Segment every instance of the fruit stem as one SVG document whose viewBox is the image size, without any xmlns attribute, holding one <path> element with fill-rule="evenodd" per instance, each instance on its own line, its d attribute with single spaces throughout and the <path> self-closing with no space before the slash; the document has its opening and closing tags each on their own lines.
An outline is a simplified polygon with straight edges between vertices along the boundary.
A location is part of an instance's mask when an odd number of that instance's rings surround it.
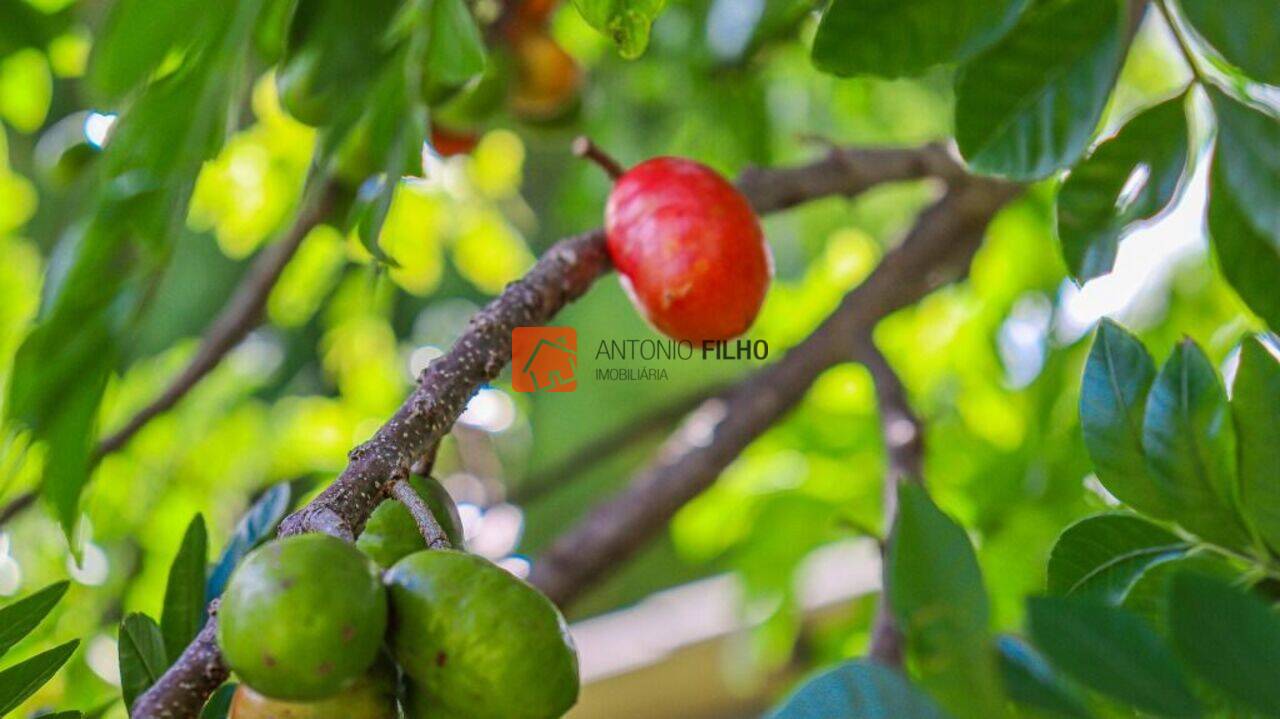
<svg viewBox="0 0 1280 719">
<path fill-rule="evenodd" d="M 445 532 L 423 499 L 406 479 L 400 478 L 392 482 L 389 488 L 389 493 L 407 508 L 418 526 L 430 549 L 448 549 L 452 547 Z"/>
<path fill-rule="evenodd" d="M 579 136 L 573 141 L 572 150 L 576 156 L 591 160 L 599 166 L 615 181 L 625 173 L 625 168 L 615 159 L 599 147 L 589 138 L 585 136 Z"/>
</svg>

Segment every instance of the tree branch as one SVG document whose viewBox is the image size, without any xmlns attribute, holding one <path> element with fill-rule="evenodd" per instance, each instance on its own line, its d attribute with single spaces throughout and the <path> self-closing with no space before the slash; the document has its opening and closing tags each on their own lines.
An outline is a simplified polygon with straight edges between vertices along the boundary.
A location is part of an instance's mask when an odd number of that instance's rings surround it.
<svg viewBox="0 0 1280 719">
<path fill-rule="evenodd" d="M 779 360 L 756 373 L 723 397 L 706 401 L 665 445 L 655 463 L 640 472 L 621 494 L 596 508 L 553 543 L 543 556 L 534 562 L 529 580 L 562 607 L 574 601 L 583 591 L 647 543 L 683 505 L 702 492 L 745 447 L 797 404 L 820 373 L 854 355 L 857 341 L 883 317 L 922 298 L 934 288 L 963 276 L 993 214 L 1022 191 L 1018 185 L 976 178 L 956 181 L 944 197 L 923 213 L 902 243 L 885 257 L 864 283 L 848 294 L 837 309 L 813 333 Z M 785 206 L 791 194 L 772 193 L 777 204 Z"/>
<path fill-rule="evenodd" d="M 714 388 L 703 391 L 693 392 L 669 404 L 641 414 L 614 430 L 599 435 L 548 468 L 532 473 L 509 492 L 506 500 L 519 504 L 528 504 L 538 500 L 566 481 L 581 474 L 639 439 L 665 429 L 721 391 Z"/>
<path fill-rule="evenodd" d="M 284 536 L 311 531 L 322 532 L 350 540 L 358 535 L 372 510 L 384 499 L 387 479 L 401 475 L 448 431 L 478 388 L 497 377 L 510 358 L 511 332 L 515 327 L 544 324 L 569 302 L 582 295 L 609 267 L 602 231 L 597 229 L 559 242 L 546 252 L 524 278 L 512 284 L 475 316 L 450 351 L 422 370 L 417 386 L 397 412 L 369 440 L 351 451 L 347 468 L 327 489 L 283 522 L 278 533 Z M 772 171 L 754 170 L 745 174 L 740 186 L 759 213 L 774 211 L 826 195 L 852 196 L 879 184 L 963 172 L 939 145 L 917 149 L 871 149 L 839 151 L 843 176 L 833 171 L 832 157 L 799 167 Z M 924 252 L 916 246 L 938 244 L 914 242 L 884 258 L 894 269 L 882 280 L 864 283 L 862 296 L 848 301 L 862 302 L 876 318 L 916 296 L 902 289 L 932 287 L 936 279 L 935 268 L 957 252 L 936 248 Z M 207 665 L 179 660 L 138 702 L 135 719 L 187 719 L 196 715 L 188 707 L 202 704 L 214 687 L 187 675 Z M 637 546 L 665 519 L 659 516 L 639 523 L 636 542 L 619 542 L 620 534 L 602 531 L 603 553 L 584 544 L 586 565 L 570 570 L 572 549 L 563 547 L 548 562 L 552 598 L 570 599 L 603 570 L 599 561 L 618 551 L 618 545 Z M 987 210 L 980 224 L 994 211 L 990 197 L 952 193 L 946 205 L 957 208 L 978 205 L 966 213 L 946 211 L 941 232 L 947 237 L 972 228 L 975 210 Z M 764 389 L 761 400 L 747 408 L 758 418 L 796 400 L 781 387 Z M 182 657 L 217 655 L 214 637 L 208 630 L 217 620 L 213 618 Z M 851 335 L 844 325 L 865 320 L 861 309 L 842 321 L 828 320 L 835 345 Z M 724 466 L 746 443 L 727 443 L 723 449 L 712 450 L 715 461 L 698 463 L 696 467 Z M 790 353 L 773 373 L 784 377 L 796 373 Z M 1001 204 L 1014 194 L 1009 188 L 999 192 Z M 920 270 L 934 279 L 903 276 Z M 700 481 L 704 487 L 718 470 Z M 990 191 L 992 182 L 978 183 Z"/>
<path fill-rule="evenodd" d="M 882 580 L 868 653 L 871 658 L 885 665 L 902 668 L 904 654 L 904 639 L 897 625 L 888 600 L 889 586 L 888 548 L 894 540 L 897 515 L 897 487 L 900 482 L 922 483 L 924 446 L 922 423 L 912 410 L 900 379 L 868 334 L 855 355 L 867 368 L 872 376 L 876 392 L 886 453 L 886 465 L 884 493 L 885 541 L 881 544 Z"/>
<path fill-rule="evenodd" d="M 340 187 L 336 182 L 326 181 L 317 190 L 315 200 L 309 203 L 282 237 L 261 252 L 235 292 L 207 330 L 195 356 L 155 399 L 140 410 L 118 430 L 101 441 L 95 452 L 95 460 L 120 449 L 152 419 L 170 409 L 211 371 L 260 323 L 270 292 L 307 234 L 329 216 L 339 197 Z"/>
<path fill-rule="evenodd" d="M 209 620 L 171 667 L 160 677 L 154 685 L 136 699 L 130 713 L 134 717 L 174 717 L 193 718 L 198 716 L 208 698 L 229 676 L 230 672 L 221 655 L 216 643 L 217 622 L 216 617 L 218 599 L 210 603 Z"/>
</svg>

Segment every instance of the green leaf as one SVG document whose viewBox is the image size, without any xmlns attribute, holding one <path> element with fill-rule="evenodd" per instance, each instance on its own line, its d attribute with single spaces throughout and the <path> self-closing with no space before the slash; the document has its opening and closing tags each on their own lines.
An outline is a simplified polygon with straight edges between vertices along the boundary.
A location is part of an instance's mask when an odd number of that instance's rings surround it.
<svg viewBox="0 0 1280 719">
<path fill-rule="evenodd" d="M 169 663 L 174 662 L 203 626 L 207 616 L 205 599 L 206 587 L 207 533 L 202 515 L 197 514 L 188 526 L 178 552 L 170 568 L 160 623 Z"/>
<path fill-rule="evenodd" d="M 481 75 L 485 69 L 485 50 L 482 37 L 469 8 L 465 0 L 430 0 L 428 23 L 429 27 L 429 36 L 423 70 L 425 95 L 429 101 L 437 97 L 443 97 Z"/>
<path fill-rule="evenodd" d="M 206 587 L 205 604 L 220 597 L 232 572 L 242 559 L 253 549 L 271 536 L 292 505 L 292 491 L 289 482 L 281 482 L 271 487 L 262 494 L 241 518 L 209 575 Z"/>
<path fill-rule="evenodd" d="M 1092 716 L 1078 692 L 1055 674 L 1052 668 L 1035 650 L 1016 637 L 1004 635 L 997 639 L 1001 674 L 1006 690 L 1013 701 L 1022 705 L 1039 709 L 1056 716 L 1086 719 Z"/>
<path fill-rule="evenodd" d="M 1140 113 L 1132 119 L 1114 136 L 1100 144 L 1087 159 L 1073 169 L 1058 193 L 1057 229 L 1065 259 L 1074 277 L 1083 281 L 1108 273 L 1113 267 L 1120 238 L 1136 222 L 1151 218 L 1171 203 L 1177 193 L 1188 160 L 1188 134 L 1185 110 L 1185 96 L 1179 96 Z"/>
<path fill-rule="evenodd" d="M 1259 336 L 1244 340 L 1240 352 L 1240 362 L 1234 381 L 1231 402 L 1238 442 L 1241 504 L 1256 531 L 1273 552 L 1280 553 L 1280 482 L 1276 479 L 1280 466 L 1280 361 L 1268 350 Z"/>
<path fill-rule="evenodd" d="M 899 491 L 899 516 L 889 553 L 889 600 L 920 670 L 921 683 L 955 716 L 989 719 L 1005 715 L 1004 704 L 995 656 L 988 643 L 988 601 L 976 557 L 965 531 L 934 505 L 923 488 L 914 484 L 903 484 Z"/>
<path fill-rule="evenodd" d="M 822 673 L 806 682 L 769 715 L 769 719 L 946 719 L 947 715 L 925 694 L 913 686 L 897 671 L 873 662 L 860 660 L 846 663 Z"/>
<path fill-rule="evenodd" d="M 574 5 L 585 20 L 593 27 L 613 40 L 621 56 L 627 59 L 635 59 L 643 53 L 648 44 L 651 25 L 665 7 L 667 0 L 574 0 Z"/>
<path fill-rule="evenodd" d="M 83 719 L 83 714 L 77 710 L 70 710 L 41 715 L 39 719 Z"/>
<path fill-rule="evenodd" d="M 1269 604 L 1254 595 L 1239 590 L 1223 579 L 1189 572 L 1180 572 L 1172 578 L 1169 608 L 1171 641 L 1179 657 L 1194 672 L 1232 699 L 1269 717 L 1280 717 L 1280 682 L 1276 682 L 1275 671 L 1280 664 L 1280 619 Z"/>
<path fill-rule="evenodd" d="M 233 682 L 223 685 L 212 695 L 203 708 L 200 715 L 200 719 L 226 719 L 229 713 L 232 701 L 238 685 Z"/>
<path fill-rule="evenodd" d="M 93 44 L 86 81 L 104 99 L 113 101 L 148 80 L 174 48 L 184 48 L 198 37 L 216 6 L 196 0 L 170 0 L 161 4 L 142 0 L 117 0 L 111 6 L 101 30 Z"/>
<path fill-rule="evenodd" d="M 1180 0 L 1183 14 L 1203 39 L 1207 41 L 1226 59 L 1243 70 L 1254 80 L 1271 85 L 1280 85 L 1280 56 L 1275 51 L 1280 45 L 1280 6 L 1272 0 L 1234 0 L 1228 3 L 1211 0 Z"/>
<path fill-rule="evenodd" d="M 1142 441 L 1142 424 L 1148 394 L 1156 372 L 1154 362 L 1138 339 L 1108 318 L 1100 322 L 1085 368 L 1080 395 L 1080 414 L 1083 437 L 1100 481 L 1110 492 L 1127 505 L 1149 515 L 1164 518 L 1170 516 L 1165 499 L 1147 474 Z"/>
<path fill-rule="evenodd" d="M 1176 574 L 1189 570 L 1204 574 L 1210 574 L 1232 580 L 1239 576 L 1238 571 L 1219 555 L 1205 551 L 1198 551 L 1150 565 L 1133 585 L 1125 596 L 1122 606 L 1142 618 L 1162 634 L 1167 634 L 1169 611 L 1170 581 Z"/>
<path fill-rule="evenodd" d="M 815 36 L 812 52 L 814 65 L 822 71 L 841 76 L 867 74 L 895 77 L 915 75 L 935 65 L 964 60 L 998 40 L 1011 27 L 1029 0 L 833 0 L 823 15 Z"/>
<path fill-rule="evenodd" d="M 1256 231 L 1280 252 L 1280 119 L 1238 102 L 1217 90 L 1209 90 L 1218 126 L 1214 169 L 1221 169 L 1223 178 Z"/>
<path fill-rule="evenodd" d="M 32 430 L 33 438 L 46 446 L 42 489 L 70 539 L 79 514 L 78 499 L 89 474 L 94 422 L 108 375 L 115 367 L 124 333 L 136 318 L 156 275 L 162 270 L 183 227 L 196 174 L 221 143 L 231 116 L 229 104 L 240 77 L 248 36 L 263 0 L 242 0 L 232 3 L 216 3 L 218 26 L 209 28 L 173 73 L 148 86 L 118 121 L 101 159 L 102 178 L 87 227 L 74 232 L 71 264 L 65 279 L 51 287 L 39 324 L 23 343 L 16 356 L 6 411 L 18 424 Z"/>
<path fill-rule="evenodd" d="M 1280 329 L 1280 294 L 1275 291 L 1275 278 L 1280 275 L 1280 251 L 1273 241 L 1255 228 L 1243 208 L 1243 200 L 1230 185 L 1226 179 L 1221 158 L 1216 158 L 1211 176 L 1208 209 L 1208 226 L 1220 270 L 1246 305 L 1273 329 Z"/>
<path fill-rule="evenodd" d="M 70 657 L 79 644 L 78 640 L 72 640 L 28 659 L 1 672 L 0 673 L 0 716 L 4 716 L 15 708 L 46 683 Z"/>
<path fill-rule="evenodd" d="M 1142 620 L 1123 609 L 1073 598 L 1034 598 L 1028 601 L 1029 632 L 1036 647 L 1059 669 L 1092 689 L 1145 712 L 1172 717 L 1200 717 L 1200 709 L 1170 651 Z"/>
<path fill-rule="evenodd" d="M 118 653 L 122 695 L 126 707 L 131 709 L 136 698 L 156 682 L 168 667 L 164 638 L 159 626 L 146 614 L 134 613 L 125 617 L 121 624 L 118 639 Z"/>
<path fill-rule="evenodd" d="M 962 154 L 976 172 L 1025 180 L 1042 178 L 1073 163 L 1083 154 L 1099 122 L 1120 68 L 1125 19 L 1117 0 L 1038 0 L 1000 42 L 975 58 L 961 70 L 956 90 L 956 138 Z"/>
<path fill-rule="evenodd" d="M 338 0 L 299 0 L 290 28 L 285 53 L 277 78 L 282 104 L 300 120 L 313 125 L 329 125 L 345 114 L 358 113 L 368 102 L 368 93 L 387 70 L 396 70 L 405 81 L 403 66 L 395 67 L 392 61 L 401 56 L 389 40 L 393 21 L 402 4 L 395 0 L 373 0 L 361 4 Z"/>
<path fill-rule="evenodd" d="M 1150 475 L 1168 499 L 1173 518 L 1186 529 L 1209 541 L 1233 548 L 1250 547 L 1250 538 L 1234 508 L 1237 494 L 1234 432 L 1225 392 L 1210 361 L 1195 343 L 1187 338 L 1177 346 L 1158 374 L 1148 397 L 1143 434 L 1143 445 Z"/>
<path fill-rule="evenodd" d="M 4 655 L 10 648 L 36 628 L 64 596 L 69 586 L 68 581 L 61 581 L 50 585 L 0 610 L 0 656 Z"/>
<path fill-rule="evenodd" d="M 1154 564 L 1180 556 L 1190 548 L 1190 543 L 1160 527 L 1138 517 L 1120 514 L 1106 514 L 1086 518 L 1068 527 L 1059 537 L 1052 551 L 1048 565 L 1048 590 L 1051 594 L 1064 596 L 1077 595 L 1089 596 L 1111 604 L 1118 604 L 1146 569 Z"/>
</svg>

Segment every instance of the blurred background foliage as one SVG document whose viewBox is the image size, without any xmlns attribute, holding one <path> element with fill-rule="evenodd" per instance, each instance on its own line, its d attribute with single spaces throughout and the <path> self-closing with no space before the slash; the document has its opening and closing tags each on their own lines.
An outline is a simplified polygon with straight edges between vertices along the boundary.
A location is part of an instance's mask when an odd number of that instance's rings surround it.
<svg viewBox="0 0 1280 719">
<path fill-rule="evenodd" d="M 14 652 L 21 656 L 77 636 L 85 639 L 67 668 L 21 710 L 93 706 L 117 694 L 115 626 L 126 611 L 159 612 L 168 565 L 193 514 L 204 513 L 216 549 L 255 495 L 283 480 L 313 492 L 343 469 L 349 451 L 398 407 L 419 368 L 450 346 L 472 313 L 523 272 L 556 238 L 600 225 L 607 180 L 567 152 L 571 137 L 585 132 L 627 164 L 658 154 L 689 155 L 731 176 L 748 166 L 797 163 L 824 151 L 824 144 L 914 144 L 952 135 L 950 80 L 943 68 L 913 80 L 841 79 L 813 72 L 807 48 L 814 29 L 809 3 L 792 0 L 679 0 L 658 19 L 642 61 L 625 60 L 570 7 L 553 14 L 549 32 L 586 73 L 578 108 L 553 122 L 521 122 L 504 113 L 484 124 L 472 153 L 445 158 L 427 151 L 423 176 L 397 186 L 380 243 L 395 265 L 378 265 L 356 237 L 326 224 L 313 230 L 269 298 L 266 323 L 171 411 L 153 420 L 124 449 L 103 459 L 85 490 L 77 562 L 55 520 L 43 509 L 22 513 L 0 529 L 0 596 L 22 595 L 65 576 L 73 580 L 69 601 Z M 884 321 L 876 336 L 927 424 L 927 475 L 938 504 L 972 529 L 1001 630 L 1021 625 L 1022 598 L 1043 588 L 1046 553 L 1062 526 L 1109 501 L 1090 473 L 1078 426 L 1077 393 L 1092 323 L 1115 315 L 1162 358 L 1183 333 L 1195 338 L 1219 364 L 1255 324 L 1210 266 L 1198 212 L 1181 208 L 1127 240 L 1115 273 L 1078 287 L 1068 281 L 1053 234 L 1051 188 L 1040 187 L 999 216 L 967 279 Z M 883 461 L 873 390 L 866 370 L 851 362 L 823 375 L 797 410 L 752 445 L 713 488 L 681 511 L 666 536 L 576 607 L 578 617 L 600 613 L 696 577 L 731 570 L 744 588 L 741 611 L 755 626 L 729 670 L 753 675 L 791 660 L 799 625 L 793 571 L 812 549 L 880 526 Z M 668 362 L 669 382 L 597 382 L 593 347 L 602 338 L 653 337 L 611 276 L 555 320 L 576 328 L 583 343 L 577 393 L 516 396 L 505 378 L 479 393 L 443 449 L 437 472 L 461 506 L 472 549 L 517 569 L 574 517 L 622 485 L 666 433 L 644 432 L 600 463 L 563 471 L 562 461 L 600 435 L 751 370 L 751 362 Z M 85 63 L 102 23 L 102 3 L 59 0 L 4 0 L 38 22 L 37 41 L 20 43 L 0 37 L 0 386 L 53 278 L 64 272 L 87 182 L 83 171 L 106 139 L 115 108 L 84 89 Z M 120 426 L 180 369 L 254 257 L 286 227 L 298 206 L 318 134 L 281 111 L 271 76 L 256 77 L 235 133 L 201 171 L 186 222 L 96 419 L 100 431 Z M 856 201 L 820 200 L 764 221 L 778 274 L 752 336 L 769 340 L 772 358 L 805 336 L 895 243 L 938 188 L 921 183 L 877 189 Z M 1110 111 L 1113 123 L 1185 81 L 1162 29 L 1141 32 Z M 0 503 L 35 487 L 43 459 L 24 434 L 6 427 L 0 443 Z M 855 656 L 865 644 L 872 604 L 862 601 L 808 640 L 816 661 Z M 1204 204 L 1202 172 L 1181 204 Z"/>
</svg>

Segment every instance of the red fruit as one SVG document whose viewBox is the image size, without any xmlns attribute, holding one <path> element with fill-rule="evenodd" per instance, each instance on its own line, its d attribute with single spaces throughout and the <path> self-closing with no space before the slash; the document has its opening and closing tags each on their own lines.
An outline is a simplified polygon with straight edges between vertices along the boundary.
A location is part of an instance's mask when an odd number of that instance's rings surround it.
<svg viewBox="0 0 1280 719">
<path fill-rule="evenodd" d="M 633 301 L 653 326 L 673 339 L 693 341 L 730 339 L 745 332 L 756 318 L 773 273 L 770 255 L 758 220 L 746 198 L 716 172 L 699 163 L 680 158 L 662 157 L 645 161 L 623 174 L 617 181 L 607 203 L 605 221 L 608 251 Z"/>
<path fill-rule="evenodd" d="M 479 138 L 476 133 L 455 131 L 436 126 L 432 126 L 430 136 L 430 144 L 434 151 L 442 157 L 448 157 L 470 153 L 478 143 Z"/>
</svg>

